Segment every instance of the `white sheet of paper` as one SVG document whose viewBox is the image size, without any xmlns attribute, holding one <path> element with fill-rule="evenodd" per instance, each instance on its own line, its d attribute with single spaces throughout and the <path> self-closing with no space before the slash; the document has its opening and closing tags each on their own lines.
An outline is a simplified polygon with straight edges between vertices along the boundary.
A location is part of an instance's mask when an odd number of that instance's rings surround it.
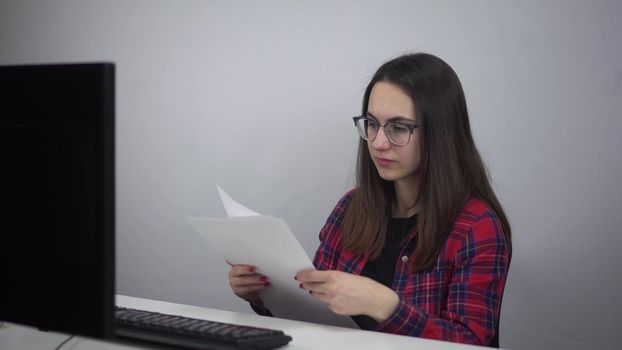
<svg viewBox="0 0 622 350">
<path fill-rule="evenodd" d="M 228 217 L 258 216 L 260 214 L 246 207 L 234 200 L 219 186 L 217 186 L 218 192 Z"/>
<path fill-rule="evenodd" d="M 227 218 L 210 218 L 188 217 L 188 221 L 203 238 L 228 261 L 232 263 L 249 264 L 256 266 L 258 273 L 268 276 L 272 286 L 261 293 L 261 298 L 274 316 L 289 319 L 354 328 L 358 328 L 350 317 L 337 315 L 330 311 L 326 305 L 310 296 L 307 291 L 299 288 L 299 282 L 294 280 L 295 274 L 300 271 L 314 268 L 312 262 L 283 219 L 260 215 L 236 202 L 219 188 L 225 207 L 232 205 L 226 210 L 229 215 L 240 213 L 255 213 L 250 216 L 239 216 Z"/>
</svg>

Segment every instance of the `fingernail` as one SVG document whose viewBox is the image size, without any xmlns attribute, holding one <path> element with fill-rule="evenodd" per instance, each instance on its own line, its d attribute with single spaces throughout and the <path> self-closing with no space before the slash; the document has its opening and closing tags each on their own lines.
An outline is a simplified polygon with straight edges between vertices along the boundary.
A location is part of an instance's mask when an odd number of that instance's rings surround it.
<svg viewBox="0 0 622 350">
<path fill-rule="evenodd" d="M 303 284 L 304 283 L 300 283 L 299 286 L 299 288 L 304 289 Z"/>
<path fill-rule="evenodd" d="M 267 282 L 265 283 L 264 284 L 265 287 L 270 287 L 271 285 L 271 283 L 269 282 Z"/>
<path fill-rule="evenodd" d="M 267 276 L 262 276 L 261 278 L 260 276 L 260 281 L 264 282 L 268 280 Z"/>
<path fill-rule="evenodd" d="M 256 268 L 253 266 L 251 266 L 248 268 L 249 272 L 255 272 Z"/>
</svg>

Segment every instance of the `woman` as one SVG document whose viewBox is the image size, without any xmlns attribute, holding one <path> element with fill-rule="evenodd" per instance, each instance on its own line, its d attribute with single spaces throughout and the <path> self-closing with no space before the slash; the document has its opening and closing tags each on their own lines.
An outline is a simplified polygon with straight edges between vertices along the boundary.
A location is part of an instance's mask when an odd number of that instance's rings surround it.
<svg viewBox="0 0 622 350">
<path fill-rule="evenodd" d="M 491 187 L 485 168 L 472 138 L 464 94 L 458 76 L 444 61 L 432 55 L 420 53 L 395 58 L 380 67 L 367 87 L 363 100 L 363 115 L 353 118 L 361 137 L 358 153 L 356 188 L 345 194 L 334 209 L 320 233 L 320 244 L 314 259 L 315 270 L 302 271 L 295 276 L 301 286 L 337 314 L 351 315 L 361 328 L 393 333 L 481 345 L 498 346 L 498 327 L 501 302 L 511 257 L 511 229 L 505 214 Z M 229 274 L 230 284 L 235 294 L 249 301 L 256 311 L 267 314 L 257 293 L 270 285 L 267 277 L 256 274 L 253 266 L 237 265 L 232 267 Z"/>
</svg>

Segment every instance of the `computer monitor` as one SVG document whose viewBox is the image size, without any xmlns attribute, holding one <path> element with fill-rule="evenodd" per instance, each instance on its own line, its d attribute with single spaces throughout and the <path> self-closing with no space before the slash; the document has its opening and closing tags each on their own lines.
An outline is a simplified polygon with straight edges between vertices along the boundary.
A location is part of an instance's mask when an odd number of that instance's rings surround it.
<svg viewBox="0 0 622 350">
<path fill-rule="evenodd" d="M 0 67 L 0 320 L 30 325 L 44 329 L 100 338 L 110 338 L 112 334 L 115 290 L 114 247 L 114 65 L 110 63 L 89 64 L 17 65 Z"/>
</svg>

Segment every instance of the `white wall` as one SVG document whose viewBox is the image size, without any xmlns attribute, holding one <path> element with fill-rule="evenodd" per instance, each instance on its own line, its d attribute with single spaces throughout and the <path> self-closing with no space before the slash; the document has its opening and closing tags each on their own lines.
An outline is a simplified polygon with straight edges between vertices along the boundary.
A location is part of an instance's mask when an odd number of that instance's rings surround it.
<svg viewBox="0 0 622 350">
<path fill-rule="evenodd" d="M 514 254 L 503 306 L 501 343 L 509 349 L 616 349 L 622 316 L 621 248 L 622 206 L 622 101 L 622 2 L 616 1 L 252 1 L 98 1 L 66 0 L 48 1 L 0 0 L 0 64 L 110 60 L 117 63 L 117 291 L 122 294 L 249 312 L 249 308 L 228 291 L 225 262 L 184 222 L 187 215 L 222 216 L 215 187 L 218 183 L 233 196 L 258 211 L 284 217 L 310 255 L 316 249 L 318 232 L 337 199 L 353 182 L 356 133 L 350 118 L 359 112 L 364 85 L 382 62 L 404 52 L 425 51 L 442 56 L 461 76 L 469 104 L 473 130 L 514 228 Z"/>
</svg>

